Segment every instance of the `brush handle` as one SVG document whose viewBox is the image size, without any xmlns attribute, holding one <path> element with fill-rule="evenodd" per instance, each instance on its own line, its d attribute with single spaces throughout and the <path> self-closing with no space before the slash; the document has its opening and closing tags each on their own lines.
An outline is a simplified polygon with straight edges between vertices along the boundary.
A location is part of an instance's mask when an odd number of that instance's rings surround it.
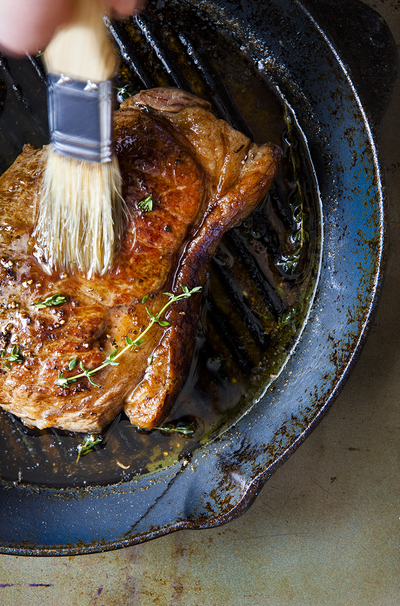
<svg viewBox="0 0 400 606">
<path fill-rule="evenodd" d="M 54 74 L 62 74 L 71 78 L 85 81 L 100 82 L 112 78 L 116 68 L 116 58 L 103 21 L 103 12 L 104 7 L 99 0 L 75 0 L 73 20 L 66 26 L 58 31 L 45 50 L 44 56 L 47 72 Z"/>
</svg>

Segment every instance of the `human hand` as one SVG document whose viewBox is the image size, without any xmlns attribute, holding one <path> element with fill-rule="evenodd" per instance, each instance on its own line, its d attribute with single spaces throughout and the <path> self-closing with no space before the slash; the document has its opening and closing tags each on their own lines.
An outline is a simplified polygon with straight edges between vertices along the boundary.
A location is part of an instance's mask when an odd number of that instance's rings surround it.
<svg viewBox="0 0 400 606">
<path fill-rule="evenodd" d="M 71 20 L 73 13 L 73 0 L 0 0 L 0 48 L 6 53 L 17 55 L 28 53 L 34 53 L 46 46 L 53 36 L 57 28 Z M 106 4 L 109 8 L 113 17 L 120 18 L 139 12 L 144 6 L 146 0 L 107 0 Z"/>
</svg>

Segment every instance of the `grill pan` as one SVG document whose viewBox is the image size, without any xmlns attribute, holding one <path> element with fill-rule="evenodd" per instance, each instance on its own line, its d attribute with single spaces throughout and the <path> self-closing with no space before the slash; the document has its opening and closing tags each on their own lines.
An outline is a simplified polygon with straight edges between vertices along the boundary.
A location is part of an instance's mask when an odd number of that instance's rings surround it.
<svg viewBox="0 0 400 606">
<path fill-rule="evenodd" d="M 285 147 L 285 165 L 270 195 L 242 225 L 226 235 L 212 263 L 190 375 L 169 421 L 172 426 L 189 419 L 197 428 L 191 439 L 165 431 L 138 433 L 120 416 L 106 434 L 105 446 L 75 464 L 78 436 L 28 430 L 9 414 L 1 413 L 0 552 L 21 555 L 72 555 L 125 547 L 183 528 L 205 528 L 223 524 L 246 510 L 264 483 L 315 427 L 339 392 L 361 348 L 381 289 L 385 252 L 385 201 L 376 131 L 396 79 L 397 54 L 389 31 L 377 14 L 355 0 L 323 0 L 301 3 L 294 0 L 243 3 L 159 0 L 139 16 L 121 23 L 107 23 L 122 59 L 117 88 L 119 97 L 153 86 L 176 85 L 210 100 L 216 113 L 256 141 L 271 140 Z M 40 147 L 48 141 L 44 79 L 40 58 L 30 57 L 23 61 L 0 57 L 0 169 L 5 171 L 27 142 Z"/>
</svg>

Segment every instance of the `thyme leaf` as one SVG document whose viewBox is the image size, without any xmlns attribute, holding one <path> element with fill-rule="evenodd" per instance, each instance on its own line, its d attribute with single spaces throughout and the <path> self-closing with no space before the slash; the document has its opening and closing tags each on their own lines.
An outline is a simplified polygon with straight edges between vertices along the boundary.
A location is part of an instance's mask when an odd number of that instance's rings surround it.
<svg viewBox="0 0 400 606">
<path fill-rule="evenodd" d="M 142 105 L 141 108 L 142 109 L 146 112 L 150 114 L 154 114 L 154 108 L 148 105 Z"/>
<path fill-rule="evenodd" d="M 93 372 L 92 367 L 90 367 L 86 369 L 83 364 L 84 363 L 80 362 L 80 368 L 82 371 L 82 376 L 85 376 L 91 384 L 97 387 L 100 387 L 100 385 L 96 384 L 91 378 L 92 375 L 95 374 L 96 370 L 94 370 Z"/>
<path fill-rule="evenodd" d="M 137 203 L 137 204 L 139 208 L 142 212 L 151 212 L 153 209 L 153 201 L 151 193 L 150 195 L 149 195 L 145 198 Z"/>
<path fill-rule="evenodd" d="M 191 423 L 184 425 L 182 424 L 178 424 L 175 429 L 179 434 L 182 434 L 187 437 L 191 437 L 195 432 L 196 428 L 195 424 Z"/>
<path fill-rule="evenodd" d="M 145 308 L 147 313 L 152 320 L 155 320 L 155 317 L 150 310 L 146 307 Z"/>
<path fill-rule="evenodd" d="M 146 311 L 154 323 L 156 323 L 163 327 L 170 326 L 170 324 L 168 321 L 162 320 L 160 318 L 160 314 L 155 315 L 154 316 L 146 306 Z M 167 293 L 162 293 L 165 294 Z"/>
<path fill-rule="evenodd" d="M 110 365 L 119 365 L 119 362 L 117 362 L 116 363 L 115 358 L 118 353 L 119 348 L 117 347 L 114 351 L 110 353 L 104 361 L 104 363 L 108 363 Z"/>
<path fill-rule="evenodd" d="M 118 92 L 118 95 L 122 101 L 123 101 L 132 96 L 133 96 L 134 92 L 132 89 L 133 85 L 132 83 L 128 83 L 121 87 L 115 87 Z"/>
<path fill-rule="evenodd" d="M 281 317 L 279 318 L 278 323 L 278 328 L 282 328 L 292 323 L 298 311 L 295 306 L 294 307 L 283 313 Z"/>
<path fill-rule="evenodd" d="M 36 302 L 33 305 L 39 309 L 43 309 L 47 307 L 52 307 L 60 305 L 66 302 L 67 300 L 65 296 L 59 293 L 49 296 L 45 299 L 40 299 Z"/>
<path fill-rule="evenodd" d="M 76 356 L 75 358 L 70 361 L 68 367 L 69 370 L 73 370 L 76 366 L 78 359 Z"/>
<path fill-rule="evenodd" d="M 133 351 L 145 342 L 145 336 L 155 323 L 163 327 L 170 326 L 170 323 L 162 318 L 168 308 L 173 304 L 183 299 L 189 298 L 193 294 L 200 292 L 203 287 L 197 286 L 190 290 L 187 286 L 181 285 L 182 292 L 176 296 L 172 293 L 162 293 L 170 298 L 158 313 L 154 315 L 146 306 L 146 310 L 150 318 L 150 322 L 143 332 L 134 340 L 130 337 L 125 337 L 126 345 L 122 350 L 116 349 L 108 355 L 100 365 L 94 368 L 85 368 L 81 361 L 80 366 L 81 372 L 71 377 L 64 377 L 62 372 L 58 372 L 58 378 L 54 383 L 60 387 L 68 388 L 70 384 L 82 378 L 87 378 L 90 383 L 97 387 L 102 387 L 93 381 L 92 376 L 104 368 L 109 365 L 118 365 L 117 359 L 124 355 L 127 351 Z M 78 360 L 74 358 L 69 364 L 69 370 L 75 368 Z"/>
</svg>

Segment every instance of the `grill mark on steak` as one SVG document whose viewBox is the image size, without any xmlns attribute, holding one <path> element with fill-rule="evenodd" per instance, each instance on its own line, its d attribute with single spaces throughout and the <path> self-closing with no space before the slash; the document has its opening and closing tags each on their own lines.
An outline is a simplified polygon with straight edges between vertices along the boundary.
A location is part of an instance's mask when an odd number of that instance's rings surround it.
<svg viewBox="0 0 400 606">
<path fill-rule="evenodd" d="M 177 89 L 155 89 L 144 91 L 122 103 L 115 115 L 115 143 L 123 178 L 123 193 L 129 213 L 126 231 L 114 269 L 105 276 L 90 279 L 78 274 L 68 275 L 46 272 L 31 235 L 44 158 L 43 151 L 28 146 L 0 180 L 0 345 L 9 354 L 13 346 L 19 347 L 23 362 L 12 362 L 9 369 L 0 373 L 0 406 L 19 417 L 29 426 L 58 428 L 71 431 L 100 432 L 123 408 L 133 424 L 147 428 L 157 426 L 168 412 L 182 385 L 188 369 L 199 316 L 201 297 L 197 294 L 170 307 L 165 317 L 172 325 L 166 328 L 154 325 L 143 345 L 121 357 L 119 366 L 108 366 L 95 376 L 98 389 L 83 379 L 64 390 L 55 385 L 59 370 L 69 377 L 68 364 L 76 355 L 85 367 L 96 367 L 118 346 L 124 346 L 126 337 L 136 338 L 148 325 L 149 317 L 141 300 L 144 295 L 150 295 L 146 303 L 152 314 L 158 313 L 166 301 L 165 291 L 179 293 L 182 284 L 191 288 L 206 283 L 208 265 L 224 233 L 248 215 L 265 195 L 276 173 L 282 151 L 272 145 L 258 146 L 210 113 L 208 103 Z M 68 299 L 61 307 L 39 309 L 33 305 L 39 299 L 60 292 Z M 137 204 L 151 193 L 153 200 L 153 211 L 143 213 Z M 146 363 L 152 354 L 152 364 Z"/>
</svg>

